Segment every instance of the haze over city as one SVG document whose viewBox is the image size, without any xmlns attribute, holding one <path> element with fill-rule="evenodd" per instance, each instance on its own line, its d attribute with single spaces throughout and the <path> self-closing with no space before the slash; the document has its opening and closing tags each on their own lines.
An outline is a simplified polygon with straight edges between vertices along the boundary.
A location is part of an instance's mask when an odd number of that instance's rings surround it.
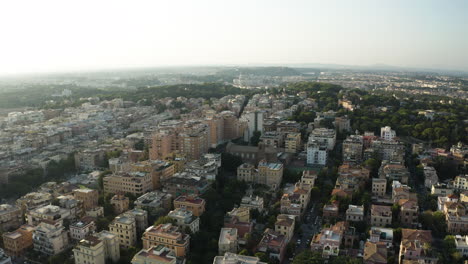
<svg viewBox="0 0 468 264">
<path fill-rule="evenodd" d="M 187 65 L 293 65 L 309 63 L 356 65 L 370 65 L 381 64 L 397 66 L 468 71 L 468 2 L 463 0 L 447 1 L 422 0 L 410 1 L 401 0 L 393 1 L 317 1 L 303 0 L 281 1 L 217 1 L 213 0 L 187 1 L 83 1 L 74 2 L 46 0 L 42 1 L 3 1 L 0 5 L 0 28 L 2 35 L 0 46 L 0 74 L 15 73 L 84 70 L 115 68 Z"/>
</svg>

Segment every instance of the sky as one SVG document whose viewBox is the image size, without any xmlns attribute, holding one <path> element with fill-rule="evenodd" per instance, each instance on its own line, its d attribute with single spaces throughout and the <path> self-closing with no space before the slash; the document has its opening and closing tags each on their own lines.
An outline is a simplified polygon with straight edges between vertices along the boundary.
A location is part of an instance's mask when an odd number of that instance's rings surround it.
<svg viewBox="0 0 468 264">
<path fill-rule="evenodd" d="M 113 1 L 103 0 L 58 1 L 47 0 L 15 1 L 0 1 L 0 73 L 47 72 L 137 67 L 193 65 L 253 65 L 262 64 L 285 65 L 309 63 L 356 65 L 368 65 L 381 64 L 410 67 L 450 69 L 468 71 L 468 1 L 462 0 L 320 0 L 153 0 Z"/>
</svg>

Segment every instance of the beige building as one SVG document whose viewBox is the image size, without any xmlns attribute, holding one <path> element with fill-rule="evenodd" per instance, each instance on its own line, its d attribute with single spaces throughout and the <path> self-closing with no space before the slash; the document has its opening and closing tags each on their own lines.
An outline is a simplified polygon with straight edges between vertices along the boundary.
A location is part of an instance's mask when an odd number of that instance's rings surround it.
<svg viewBox="0 0 468 264">
<path fill-rule="evenodd" d="M 161 182 L 165 181 L 174 175 L 175 169 L 174 165 L 168 162 L 160 160 L 147 160 L 136 163 L 131 164 L 131 171 L 138 172 L 145 172 L 150 174 L 152 178 L 152 190 L 161 188 Z"/>
<path fill-rule="evenodd" d="M 106 259 L 110 259 L 111 260 L 115 263 L 120 259 L 120 248 L 119 237 L 112 233 L 106 230 L 101 231 L 101 232 L 94 234 L 97 237 L 103 242 Z"/>
<path fill-rule="evenodd" d="M 232 217 L 236 217 L 242 222 L 250 222 L 250 208 L 248 207 L 244 207 L 240 206 L 242 207 L 237 207 L 233 208 L 230 212 L 227 212 L 228 215 Z"/>
<path fill-rule="evenodd" d="M 114 234 L 119 238 L 119 243 L 121 247 L 127 248 L 131 247 L 135 245 L 137 240 L 137 235 L 136 222 L 134 217 L 123 215 L 116 217 L 109 225 L 109 231 Z"/>
<path fill-rule="evenodd" d="M 173 218 L 171 219 L 175 220 L 175 224 L 183 230 L 187 230 L 184 228 L 189 228 L 191 233 L 195 233 L 199 231 L 200 219 L 199 217 L 195 217 L 192 212 L 184 208 L 178 208 L 174 210 L 169 212 L 168 217 Z"/>
<path fill-rule="evenodd" d="M 71 224 L 69 228 L 70 238 L 79 241 L 83 239 L 90 234 L 94 233 L 96 230 L 96 226 L 94 222 L 94 218 L 90 217 L 83 217 L 81 220 Z"/>
<path fill-rule="evenodd" d="M 257 172 L 254 166 L 248 163 L 244 163 L 238 167 L 237 170 L 237 180 L 242 181 L 249 182 L 249 183 L 258 181 L 257 180 Z"/>
<path fill-rule="evenodd" d="M 159 246 L 152 247 L 148 249 L 143 249 L 138 252 L 132 259 L 131 264 L 174 264 L 178 263 L 177 258 L 173 251 L 161 245 Z"/>
<path fill-rule="evenodd" d="M 458 175 L 460 176 L 456 176 L 454 182 L 454 187 L 456 190 L 463 191 L 468 190 L 468 175 Z"/>
<path fill-rule="evenodd" d="M 84 210 L 88 210 L 92 208 L 97 207 L 98 205 L 99 194 L 97 190 L 87 189 L 77 189 L 73 191 L 73 192 L 75 199 L 82 201 L 83 206 Z"/>
<path fill-rule="evenodd" d="M 275 231 L 285 236 L 287 242 L 290 242 L 294 234 L 295 222 L 295 217 L 290 215 L 280 214 L 279 214 L 275 223 Z"/>
<path fill-rule="evenodd" d="M 61 219 L 61 220 L 65 219 L 70 218 L 70 210 L 62 208 L 58 206 L 52 205 L 48 205 L 28 211 L 25 216 L 29 225 L 36 225 L 40 222 L 44 220 L 56 221 L 57 220 Z"/>
<path fill-rule="evenodd" d="M 60 253 L 68 248 L 68 236 L 67 232 L 62 224 L 61 220 L 57 221 L 43 220 L 36 228 L 33 233 L 33 240 L 34 250 L 43 254 L 48 255 L 55 255 Z"/>
<path fill-rule="evenodd" d="M 105 264 L 106 260 L 105 252 L 104 248 L 104 244 L 98 237 L 94 236 L 89 236 L 85 239 L 80 240 L 73 250 L 75 262 L 77 264 Z"/>
<path fill-rule="evenodd" d="M 147 192 L 151 191 L 153 187 L 151 174 L 144 172 L 132 172 L 130 173 L 120 172 L 104 177 L 104 193 L 130 193 L 139 196 Z"/>
<path fill-rule="evenodd" d="M 346 211 L 346 220 L 350 222 L 356 222 L 363 221 L 364 219 L 364 206 L 353 205 L 349 205 L 347 210 Z"/>
<path fill-rule="evenodd" d="M 263 184 L 268 186 L 273 189 L 278 189 L 281 183 L 283 175 L 283 164 L 279 163 L 269 163 L 264 160 L 263 160 L 259 162 L 258 169 L 258 179 L 257 183 Z"/>
<path fill-rule="evenodd" d="M 152 139 L 152 144 L 149 150 L 149 156 L 151 160 L 161 160 L 165 159 L 170 156 L 176 151 L 178 150 L 178 145 L 176 142 L 177 140 L 176 133 L 173 131 L 164 130 L 153 134 Z"/>
<path fill-rule="evenodd" d="M 27 249 L 33 246 L 33 242 L 32 238 L 35 227 L 28 225 L 24 225 L 12 232 L 7 232 L 2 235 L 3 239 L 3 246 L 6 254 L 12 257 L 19 257 L 23 255 Z"/>
<path fill-rule="evenodd" d="M 184 257 L 189 252 L 190 236 L 179 231 L 178 227 L 171 224 L 161 224 L 161 225 L 149 227 L 145 232 L 142 237 L 143 242 L 143 246 L 146 250 L 154 246 L 158 246 L 162 245 L 174 251 L 175 255 L 178 257 Z"/>
<path fill-rule="evenodd" d="M 128 210 L 129 206 L 129 198 L 121 194 L 116 194 L 111 198 L 110 203 L 113 206 L 115 215 L 116 214 L 120 214 Z"/>
<path fill-rule="evenodd" d="M 206 201 L 203 199 L 198 197 L 178 196 L 174 201 L 174 207 L 175 209 L 180 208 L 184 208 L 192 212 L 194 216 L 200 216 L 204 213 L 205 209 Z"/>
<path fill-rule="evenodd" d="M 392 224 L 392 213 L 391 208 L 390 206 L 376 205 L 372 205 L 371 208 L 371 225 L 374 226 L 381 227 L 385 227 Z"/>
<path fill-rule="evenodd" d="M 121 215 L 124 216 L 132 217 L 135 219 L 136 225 L 136 229 L 138 234 L 142 234 L 146 229 L 148 226 L 148 212 L 145 210 L 138 208 L 134 208 L 134 209 L 127 211 Z"/>
<path fill-rule="evenodd" d="M 0 230 L 10 230 L 16 228 L 18 228 L 23 222 L 22 212 L 20 208 L 21 207 L 14 206 L 7 204 L 4 204 L 0 205 Z"/>
<path fill-rule="evenodd" d="M 224 254 L 224 256 L 216 256 L 214 259 L 213 264 L 231 264 L 235 263 L 250 264 L 268 264 L 260 261 L 258 257 L 239 255 L 229 252 Z"/>
<path fill-rule="evenodd" d="M 222 228 L 220 234 L 218 244 L 218 249 L 219 255 L 223 255 L 227 252 L 233 253 L 237 253 L 238 249 L 238 238 L 237 229 L 235 228 Z"/>
<path fill-rule="evenodd" d="M 301 134 L 299 133 L 288 133 L 285 140 L 285 151 L 289 153 L 296 153 L 300 150 L 301 138 Z"/>
<path fill-rule="evenodd" d="M 372 178 L 372 194 L 376 196 L 382 197 L 385 195 L 386 191 L 387 181 L 386 179 L 376 178 Z"/>
</svg>

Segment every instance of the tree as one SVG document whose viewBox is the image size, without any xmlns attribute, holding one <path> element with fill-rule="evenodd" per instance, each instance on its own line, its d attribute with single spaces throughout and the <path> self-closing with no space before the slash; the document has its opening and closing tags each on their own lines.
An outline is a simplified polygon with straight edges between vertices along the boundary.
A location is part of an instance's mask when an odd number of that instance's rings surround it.
<svg viewBox="0 0 468 264">
<path fill-rule="evenodd" d="M 240 251 L 239 254 L 240 255 L 248 256 L 249 254 L 247 250 L 245 249 L 244 249 Z"/>
<path fill-rule="evenodd" d="M 139 141 L 134 144 L 134 148 L 137 150 L 144 150 L 145 146 L 144 141 L 145 140 L 141 139 Z"/>
<path fill-rule="evenodd" d="M 238 167 L 243 163 L 241 158 L 237 156 L 233 155 L 229 153 L 222 153 L 221 158 L 222 167 L 227 171 L 236 172 Z"/>
<path fill-rule="evenodd" d="M 314 252 L 312 252 L 308 250 L 304 250 L 295 257 L 292 263 L 293 264 L 320 264 L 324 263 L 324 261 L 320 253 Z"/>
<path fill-rule="evenodd" d="M 258 146 L 259 141 L 260 143 L 261 132 L 259 131 L 254 131 L 252 136 L 250 140 L 251 145 L 254 146 Z"/>
<path fill-rule="evenodd" d="M 269 258 L 265 253 L 261 252 L 256 252 L 254 256 L 259 258 L 261 260 L 259 261 L 266 262 L 268 263 L 269 262 Z"/>
<path fill-rule="evenodd" d="M 154 226 L 157 226 L 161 224 L 165 224 L 170 223 L 175 224 L 176 221 L 168 216 L 162 216 L 158 218 L 156 222 L 155 220 Z"/>
</svg>

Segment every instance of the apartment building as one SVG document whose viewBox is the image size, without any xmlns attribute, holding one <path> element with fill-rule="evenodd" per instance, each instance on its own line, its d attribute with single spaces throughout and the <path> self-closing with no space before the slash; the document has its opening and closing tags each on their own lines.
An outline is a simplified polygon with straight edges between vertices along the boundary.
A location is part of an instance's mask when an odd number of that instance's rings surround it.
<svg viewBox="0 0 468 264">
<path fill-rule="evenodd" d="M 356 222 L 363 221 L 364 219 L 364 206 L 354 205 L 349 205 L 347 210 L 346 211 L 346 221 L 352 222 Z"/>
<path fill-rule="evenodd" d="M 371 207 L 371 225 L 374 226 L 381 227 L 385 227 L 392 224 L 392 213 L 391 208 L 390 206 L 376 205 L 373 204 Z"/>
<path fill-rule="evenodd" d="M 104 244 L 98 237 L 90 235 L 84 239 L 80 240 L 73 250 L 75 263 L 78 264 L 106 264 L 106 257 L 105 253 Z"/>
<path fill-rule="evenodd" d="M 163 246 L 173 250 L 177 257 L 184 257 L 189 252 L 190 236 L 179 231 L 178 227 L 171 224 L 161 224 L 161 225 L 149 227 L 144 233 L 142 237 L 143 243 L 143 248 L 148 249 L 154 246 Z"/>
<path fill-rule="evenodd" d="M 27 249 L 33 246 L 33 233 L 36 227 L 28 225 L 23 225 L 16 230 L 12 232 L 7 232 L 2 234 L 3 240 L 3 246 L 6 254 L 12 257 L 18 257 L 23 256 Z"/>
<path fill-rule="evenodd" d="M 70 224 L 69 229 L 70 237 L 71 239 L 79 241 L 83 239 L 90 234 L 94 233 L 96 230 L 96 225 L 94 221 L 94 218 L 90 217 L 83 217 L 81 220 Z"/>
<path fill-rule="evenodd" d="M 179 208 L 183 208 L 193 213 L 193 215 L 198 217 L 202 215 L 205 211 L 205 209 L 206 201 L 203 199 L 199 197 L 179 196 L 174 201 L 174 207 L 175 209 Z"/>
<path fill-rule="evenodd" d="M 376 178 L 372 178 L 372 195 L 379 196 L 377 197 L 382 197 L 385 195 L 387 186 L 387 181 L 386 179 Z"/>
<path fill-rule="evenodd" d="M 284 141 L 285 147 L 285 151 L 288 153 L 297 153 L 300 151 L 301 143 L 301 135 L 302 134 L 298 133 L 291 132 L 286 135 L 285 142 Z"/>
<path fill-rule="evenodd" d="M 119 243 L 121 247 L 127 248 L 131 247 L 135 245 L 137 240 L 137 233 L 136 222 L 135 218 L 130 216 L 124 215 L 116 216 L 113 221 L 109 225 L 109 231 L 115 235 L 119 238 Z"/>
<path fill-rule="evenodd" d="M 322 165 L 322 166 L 326 165 L 328 158 L 328 151 L 326 143 L 317 141 L 318 140 L 309 140 L 309 141 L 306 148 L 307 154 L 307 165 Z"/>
<path fill-rule="evenodd" d="M 283 214 L 279 214 L 276 219 L 275 226 L 275 231 L 285 236 L 287 244 L 291 241 L 291 240 L 294 234 L 295 222 L 295 217 L 290 215 Z"/>
<path fill-rule="evenodd" d="M 175 225 L 179 227 L 183 230 L 186 230 L 186 228 L 189 228 L 191 233 L 195 233 L 199 231 L 200 219 L 199 217 L 195 217 L 192 212 L 184 208 L 178 208 L 174 210 L 169 212 L 167 216 L 174 220 L 175 220 Z"/>
<path fill-rule="evenodd" d="M 123 172 L 119 172 L 113 174 L 109 176 L 104 177 L 103 181 L 104 185 L 104 193 L 130 193 L 138 196 L 152 190 L 153 185 L 152 182 L 152 178 L 150 174 L 145 172 L 133 172 L 129 173 Z"/>
<path fill-rule="evenodd" d="M 257 183 L 263 184 L 268 186 L 272 189 L 278 189 L 282 181 L 284 165 L 280 163 L 270 163 L 263 160 L 259 162 L 258 167 L 258 181 Z"/>
<path fill-rule="evenodd" d="M 120 246 L 119 237 L 109 231 L 105 230 L 102 231 L 93 235 L 97 237 L 103 242 L 104 248 L 104 252 L 107 260 L 108 259 L 109 259 L 115 263 L 120 259 Z"/>
<path fill-rule="evenodd" d="M 22 212 L 20 208 L 20 207 L 15 206 L 7 204 L 1 204 L 0 207 L 0 230 L 10 230 L 16 228 L 18 228 L 23 222 Z"/>
<path fill-rule="evenodd" d="M 175 168 L 173 164 L 166 161 L 160 160 L 145 160 L 147 161 L 142 161 L 135 163 L 130 164 L 130 170 L 134 172 L 139 172 L 150 173 L 152 180 L 152 190 L 158 189 L 162 186 L 162 182 L 168 179 L 173 176 L 175 172 Z"/>
<path fill-rule="evenodd" d="M 129 198 L 121 194 L 116 194 L 111 198 L 110 203 L 113 207 L 115 215 L 116 214 L 120 214 L 128 210 L 130 201 Z"/>
<path fill-rule="evenodd" d="M 242 163 L 237 169 L 237 180 L 252 183 L 257 181 L 257 177 L 258 175 L 254 165 L 247 163 Z"/>
<path fill-rule="evenodd" d="M 69 241 L 68 240 L 68 235 L 63 224 L 62 220 L 54 221 L 44 220 L 37 225 L 33 233 L 33 240 L 34 250 L 40 253 L 47 255 L 56 255 L 68 248 Z"/>
<path fill-rule="evenodd" d="M 134 264 L 175 264 L 180 263 L 177 257 L 172 250 L 164 246 L 160 245 L 158 246 L 152 247 L 148 249 L 143 249 L 138 252 L 132 259 L 131 263 Z"/>
<path fill-rule="evenodd" d="M 218 253 L 219 255 L 223 255 L 227 252 L 233 253 L 237 253 L 238 249 L 238 238 L 237 229 L 235 228 L 222 228 L 220 232 L 220 234 L 218 242 Z"/>
<path fill-rule="evenodd" d="M 59 219 L 63 220 L 69 218 L 70 218 L 70 210 L 57 206 L 51 205 L 47 205 L 42 207 L 41 207 L 28 211 L 25 216 L 29 225 L 36 225 L 40 222 L 44 220 L 46 220 L 55 221 Z"/>
<path fill-rule="evenodd" d="M 84 188 L 80 189 L 75 189 L 73 192 L 74 198 L 78 200 L 82 201 L 83 208 L 84 210 L 88 210 L 98 206 L 99 192 L 95 190 Z"/>
<path fill-rule="evenodd" d="M 314 140 L 318 142 L 323 142 L 327 145 L 327 150 L 331 150 L 334 148 L 336 141 L 336 132 L 334 129 L 320 128 L 315 128 L 311 133 L 309 137 L 309 141 Z"/>
<path fill-rule="evenodd" d="M 265 262 L 261 262 L 258 257 L 239 255 L 228 252 L 223 255 L 225 256 L 216 256 L 214 259 L 213 264 L 230 264 L 234 263 L 251 264 L 266 264 Z"/>
<path fill-rule="evenodd" d="M 350 162 L 359 163 L 363 161 L 363 155 L 364 141 L 363 136 L 359 135 L 349 135 L 343 142 L 342 147 L 342 151 L 343 161 L 346 162 Z"/>
</svg>

